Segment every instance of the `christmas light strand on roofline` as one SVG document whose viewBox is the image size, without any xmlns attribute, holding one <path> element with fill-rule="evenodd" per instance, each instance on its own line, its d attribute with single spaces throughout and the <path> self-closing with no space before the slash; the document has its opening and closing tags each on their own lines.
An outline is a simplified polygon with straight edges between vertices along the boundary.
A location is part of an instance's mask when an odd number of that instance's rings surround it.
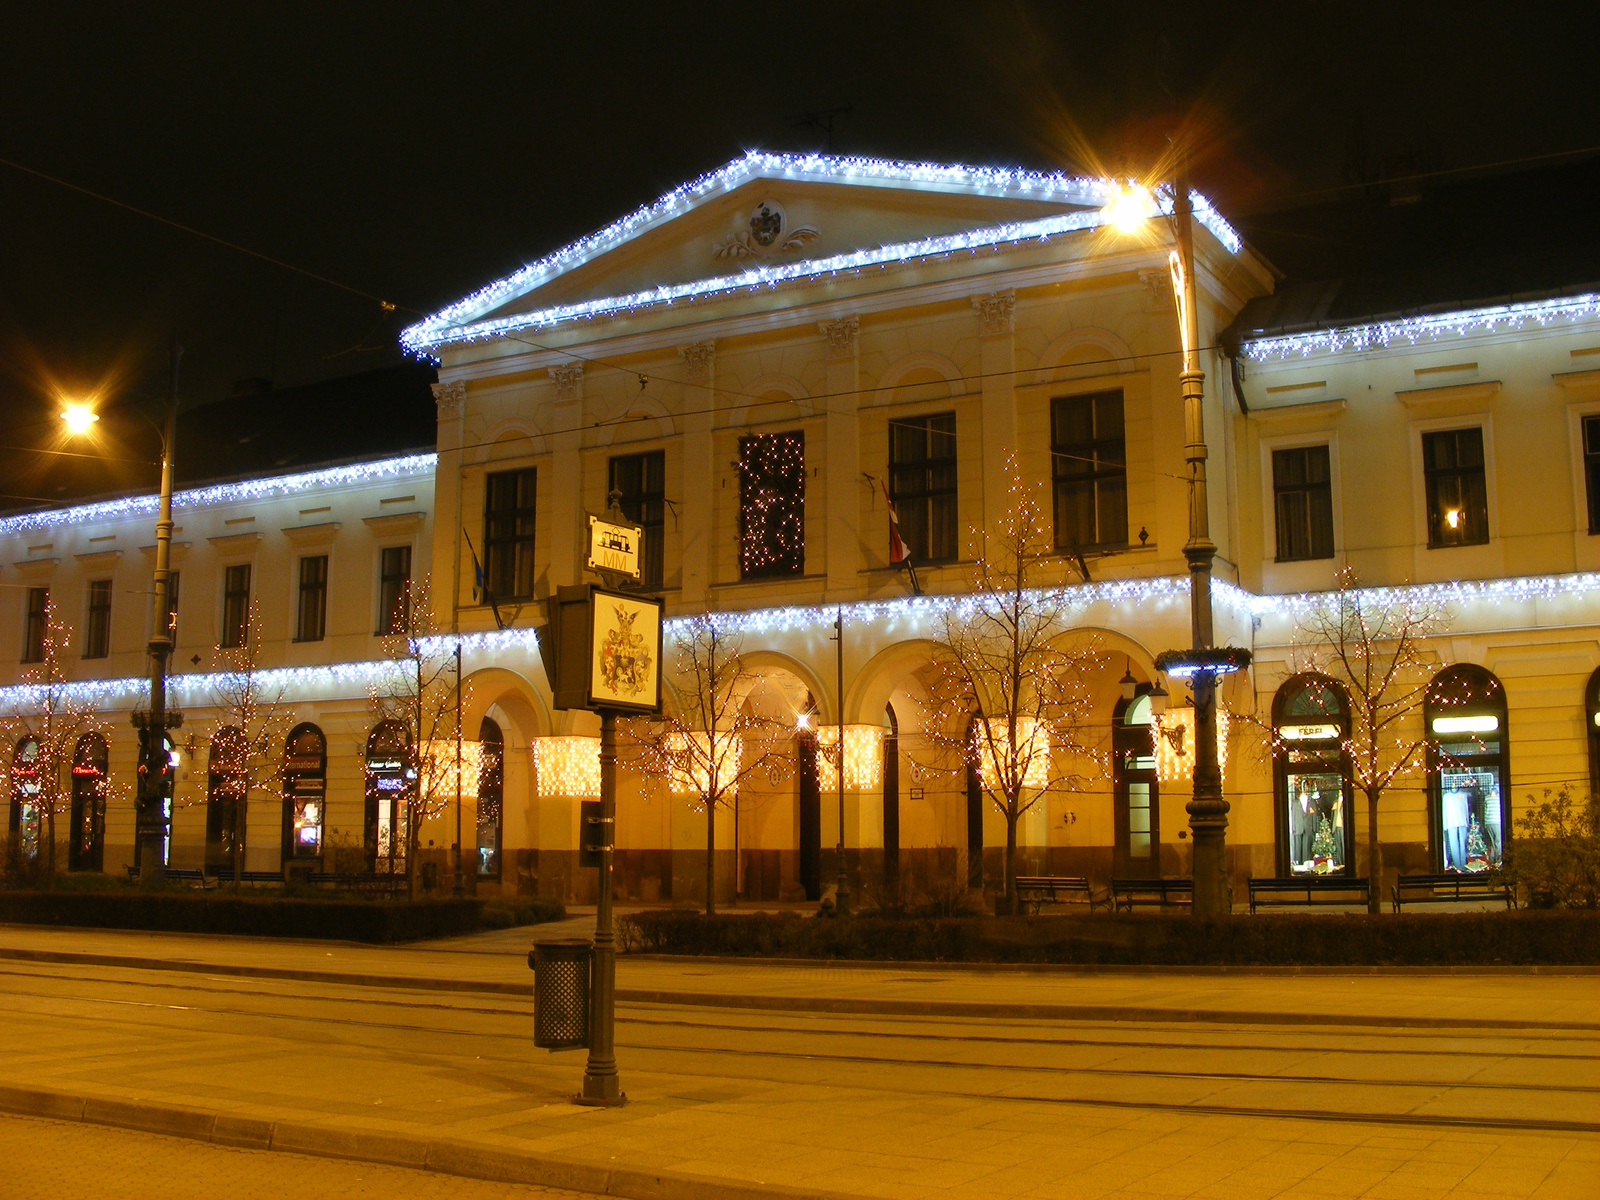
<svg viewBox="0 0 1600 1200">
<path fill-rule="evenodd" d="M 1600 294 L 1587 294 L 1401 318 L 1243 341 L 1244 357 L 1253 362 L 1279 362 L 1316 355 L 1371 351 L 1453 338 L 1520 330 L 1531 326 L 1546 327 L 1561 321 L 1574 321 L 1600 317 Z"/>
<path fill-rule="evenodd" d="M 282 497 L 316 489 L 404 478 L 421 474 L 433 476 L 438 457 L 431 453 L 358 463 L 297 474 L 256 478 L 175 492 L 172 499 L 174 511 Z M 130 517 L 155 517 L 158 506 L 158 495 L 150 494 L 125 497 L 67 508 L 20 514 L 0 519 L 0 536 L 48 529 L 66 525 L 83 525 Z"/>
<path fill-rule="evenodd" d="M 1120 181 L 994 168 L 753 152 L 686 184 L 607 227 L 493 283 L 403 331 L 400 343 L 413 354 L 451 342 L 483 339 L 519 329 L 546 326 L 556 322 L 799 279 L 1048 236 L 1105 224 L 1101 209 L 1121 187 Z M 690 209 L 702 199 L 760 178 L 983 191 L 1086 206 L 1086 211 L 856 252 L 830 258 L 751 270 L 735 275 L 506 317 L 496 321 L 473 323 L 473 319 L 529 292 L 546 281 L 630 240 L 651 226 Z M 1191 192 L 1196 220 L 1236 255 L 1243 245 L 1234 231 L 1204 196 Z M 1172 211 L 1171 191 L 1158 189 L 1155 202 L 1164 214 Z"/>
</svg>

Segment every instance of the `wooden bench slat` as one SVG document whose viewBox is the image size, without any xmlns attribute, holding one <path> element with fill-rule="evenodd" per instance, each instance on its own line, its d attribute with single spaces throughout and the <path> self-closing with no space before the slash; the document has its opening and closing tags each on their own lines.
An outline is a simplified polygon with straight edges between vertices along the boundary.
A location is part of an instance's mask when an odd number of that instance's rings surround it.
<svg viewBox="0 0 1600 1200">
<path fill-rule="evenodd" d="M 1368 879 L 1343 876 L 1292 876 L 1283 877 L 1253 878 L 1249 880 L 1249 909 L 1253 915 L 1259 905 L 1297 905 L 1370 904 L 1370 883 Z"/>
</svg>

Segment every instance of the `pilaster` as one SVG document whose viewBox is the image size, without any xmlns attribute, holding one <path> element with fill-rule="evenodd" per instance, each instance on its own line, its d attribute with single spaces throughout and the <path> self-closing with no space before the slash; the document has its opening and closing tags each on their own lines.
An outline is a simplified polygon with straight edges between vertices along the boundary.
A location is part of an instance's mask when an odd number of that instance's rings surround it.
<svg viewBox="0 0 1600 1200">
<path fill-rule="evenodd" d="M 581 361 L 551 366 L 548 371 L 554 390 L 550 437 L 552 477 L 541 491 L 549 499 L 549 520 L 543 523 L 549 543 L 547 587 L 579 583 L 578 547 L 580 535 L 582 484 L 580 451 L 583 421 L 584 375 Z"/>
<path fill-rule="evenodd" d="M 431 555 L 429 563 L 413 564 L 416 575 L 431 569 L 433 578 L 443 580 L 448 569 L 455 584 L 451 591 L 439 587 L 431 590 L 434 621 L 441 628 L 456 629 L 456 612 L 470 593 L 471 579 L 462 568 L 461 535 L 463 524 L 460 481 L 463 457 L 466 384 L 462 381 L 445 381 L 432 385 L 437 415 L 436 447 L 438 464 L 435 472 Z"/>
<path fill-rule="evenodd" d="M 679 346 L 679 354 L 684 364 L 683 414 L 682 517 L 678 525 L 681 568 L 681 600 L 687 612 L 703 609 L 715 559 L 713 540 L 716 472 L 713 468 L 713 440 L 716 414 L 715 343 L 710 340 Z"/>
<path fill-rule="evenodd" d="M 970 298 L 973 307 L 980 316 L 983 528 L 996 528 L 1007 507 L 1012 480 L 1007 465 L 1017 450 L 1017 423 L 1015 394 L 1014 291 L 1006 290 Z M 963 546 L 963 557 L 975 557 L 980 553 L 982 530 L 966 530 L 967 545 Z"/>
<path fill-rule="evenodd" d="M 826 585 L 829 599 L 841 599 L 854 594 L 861 557 L 860 505 L 858 491 L 860 477 L 858 416 L 859 396 L 859 319 L 853 316 L 818 324 L 827 344 L 825 379 L 826 410 L 825 541 Z"/>
</svg>

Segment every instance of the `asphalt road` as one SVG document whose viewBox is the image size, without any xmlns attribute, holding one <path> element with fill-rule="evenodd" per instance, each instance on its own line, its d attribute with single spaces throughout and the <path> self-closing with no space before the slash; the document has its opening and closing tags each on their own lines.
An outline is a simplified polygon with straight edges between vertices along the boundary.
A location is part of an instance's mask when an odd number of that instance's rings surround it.
<svg viewBox="0 0 1600 1200">
<path fill-rule="evenodd" d="M 1600 1025 L 1556 1022 L 1435 1028 L 1416 1018 L 1360 1025 L 1330 1021 L 1037 1020 L 728 1009 L 696 1004 L 622 1004 L 616 1040 L 629 1107 L 599 1112 L 568 1103 L 582 1072 L 582 1055 L 533 1052 L 529 1001 L 519 996 L 0 960 L 0 1019 L 6 1029 L 0 1080 L 75 1090 L 119 1084 L 128 1093 L 177 1103 L 389 1130 L 439 1132 L 631 1165 L 841 1194 L 1016 1196 L 1405 1196 L 1593 1196 L 1600 1193 Z M 1586 992 L 1600 982 L 1521 977 L 1476 983 L 1445 975 L 1406 987 L 1438 990 L 1438 1013 L 1469 1013 L 1459 1003 L 1471 989 Z M 117 1140 L 151 1136 L 76 1126 L 50 1179 L 71 1182 L 75 1169 L 115 1171 Z M 235 1150 L 189 1145 L 190 1179 L 258 1178 Z M 372 1168 L 252 1152 L 286 1175 L 275 1195 L 299 1195 L 293 1171 L 361 1172 Z M 1353 989 L 1392 987 L 1381 980 L 1329 977 L 1324 985 L 1349 1007 Z M 939 991 L 939 973 L 911 971 L 891 978 L 899 990 Z M 384 1187 L 387 1196 L 432 1195 L 439 1176 L 420 1178 Z M 454 1191 L 453 1195 L 576 1194 L 510 1190 Z M 46 1194 L 24 1189 L 0 1176 L 0 1196 Z M 983 993 L 1004 1000 L 1003 979 Z M 363 1194 L 330 1184 L 326 1194 Z"/>
</svg>

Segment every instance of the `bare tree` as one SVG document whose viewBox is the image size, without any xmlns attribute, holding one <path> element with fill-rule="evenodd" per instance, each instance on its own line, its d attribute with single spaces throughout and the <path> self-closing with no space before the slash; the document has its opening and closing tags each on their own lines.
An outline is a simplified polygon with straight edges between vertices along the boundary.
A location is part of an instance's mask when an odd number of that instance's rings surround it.
<svg viewBox="0 0 1600 1200">
<path fill-rule="evenodd" d="M 80 739 L 93 731 L 106 736 L 110 728 L 100 720 L 85 688 L 71 686 L 67 668 L 74 657 L 71 652 L 72 630 L 62 619 L 52 597 L 46 596 L 38 661 L 24 668 L 21 683 L 29 689 L 27 707 L 0 719 L 8 743 L 17 748 L 30 743 L 32 758 L 12 763 L 13 788 L 31 775 L 32 790 L 22 802 L 34 808 L 31 819 L 36 835 L 30 865 L 49 887 L 56 873 L 56 816 L 70 809 L 72 768 Z M 25 826 L 11 842 L 12 869 L 23 866 Z"/>
<path fill-rule="evenodd" d="M 1351 711 L 1350 733 L 1345 743 L 1355 787 L 1366 795 L 1369 893 L 1369 912 L 1381 912 L 1383 860 L 1378 818 L 1379 798 L 1396 778 L 1423 765 L 1430 735 L 1417 717 L 1438 664 L 1425 652 L 1425 642 L 1444 625 L 1449 615 L 1443 603 L 1410 591 L 1361 589 L 1355 571 L 1341 568 L 1335 590 L 1315 599 L 1297 620 L 1292 662 L 1297 671 L 1310 671 L 1333 679 L 1347 695 Z"/>
<path fill-rule="evenodd" d="M 1097 766 L 1100 752 L 1087 728 L 1092 702 L 1084 677 L 1100 662 L 1101 652 L 1092 641 L 1068 637 L 1080 609 L 1062 586 L 1038 586 L 1043 560 L 1051 551 L 1048 528 L 1040 519 L 1038 507 L 1019 482 L 1014 486 L 1011 506 L 993 531 L 986 530 L 968 602 L 942 610 L 937 622 L 934 664 L 924 723 L 930 744 L 976 769 L 984 794 L 1006 820 L 1003 911 L 1017 911 L 1016 858 L 1018 821 L 1051 789 L 1078 787 Z"/>
<path fill-rule="evenodd" d="M 222 803 L 221 845 L 229 854 L 236 889 L 242 877 L 244 848 L 250 802 L 257 795 L 281 802 L 287 737 L 296 719 L 284 708 L 284 686 L 268 682 L 259 665 L 261 631 L 256 604 L 246 606 L 244 637 L 237 647 L 213 647 L 213 707 L 217 714 L 210 748 L 208 774 L 216 777 Z"/>
<path fill-rule="evenodd" d="M 458 721 L 461 702 L 454 645 L 443 636 L 433 620 L 428 578 L 412 580 L 398 614 L 399 632 L 383 638 L 381 645 L 394 667 L 381 683 L 369 686 L 369 704 L 376 722 L 395 722 L 407 731 L 406 774 L 401 831 L 408 896 L 415 898 L 418 884 L 417 863 L 422 823 L 443 813 L 458 798 L 455 749 L 460 732 Z M 464 778 L 475 772 L 478 761 L 476 742 L 463 742 L 461 770 Z"/>
<path fill-rule="evenodd" d="M 737 806 L 740 784 L 783 757 L 773 742 L 780 726 L 775 720 L 750 712 L 744 702 L 757 679 L 742 666 L 739 637 L 720 630 L 710 613 L 683 620 L 669 650 L 666 676 L 679 702 L 677 712 L 666 709 L 659 718 L 633 719 L 628 726 L 634 760 L 648 773 L 671 780 L 673 788 L 696 797 L 706 814 L 706 913 L 715 912 L 715 820 L 717 810 Z"/>
</svg>

